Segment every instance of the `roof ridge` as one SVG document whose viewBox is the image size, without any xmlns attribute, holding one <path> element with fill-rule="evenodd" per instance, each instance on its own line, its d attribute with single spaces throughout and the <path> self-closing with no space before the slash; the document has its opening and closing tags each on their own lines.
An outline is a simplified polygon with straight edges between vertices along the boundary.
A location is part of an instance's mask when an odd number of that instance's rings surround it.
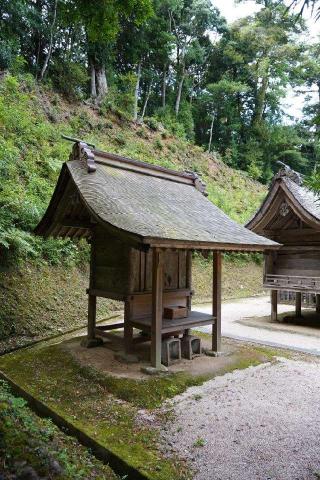
<svg viewBox="0 0 320 480">
<path fill-rule="evenodd" d="M 298 186 L 302 186 L 303 184 L 303 175 L 300 173 L 294 170 L 289 166 L 283 162 L 279 160 L 276 162 L 281 165 L 281 167 L 278 172 L 274 175 L 272 184 L 273 183 L 278 179 L 280 179 L 284 177 L 288 178 L 298 185 Z"/>
<path fill-rule="evenodd" d="M 180 183 L 188 183 L 193 186 L 205 196 L 207 196 L 206 185 L 202 180 L 198 174 L 192 171 L 187 171 L 181 172 L 145 162 L 116 154 L 96 149 L 94 145 L 87 144 L 87 143 L 77 139 L 74 139 L 75 142 L 72 151 L 68 160 L 77 160 L 82 162 L 87 169 L 88 173 L 95 172 L 97 163 L 110 165 L 116 168 L 121 168 L 127 170 L 133 170 L 139 173 L 162 178 Z"/>
</svg>

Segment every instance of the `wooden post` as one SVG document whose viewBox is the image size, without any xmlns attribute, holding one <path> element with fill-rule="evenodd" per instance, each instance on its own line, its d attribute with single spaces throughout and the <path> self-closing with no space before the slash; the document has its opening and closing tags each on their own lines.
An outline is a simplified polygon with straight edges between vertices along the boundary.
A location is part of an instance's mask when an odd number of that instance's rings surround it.
<svg viewBox="0 0 320 480">
<path fill-rule="evenodd" d="M 316 313 L 320 313 L 320 294 L 316 294 Z"/>
<path fill-rule="evenodd" d="M 125 301 L 124 316 L 124 337 L 125 353 L 128 354 L 132 353 L 133 347 L 133 328 L 131 324 L 130 325 L 131 313 L 131 303 L 130 299 L 127 298 Z"/>
<path fill-rule="evenodd" d="M 192 289 L 192 252 L 191 250 L 187 250 L 186 255 L 187 255 L 186 260 L 186 288 L 190 290 Z M 192 303 L 191 295 L 190 295 L 187 300 L 187 305 L 189 313 L 191 311 Z"/>
<path fill-rule="evenodd" d="M 301 316 L 301 303 L 302 297 L 301 292 L 296 292 L 295 299 L 295 313 L 296 317 L 300 318 Z"/>
<path fill-rule="evenodd" d="M 273 321 L 277 321 L 277 313 L 278 295 L 278 291 L 276 290 L 271 290 L 271 320 Z"/>
<path fill-rule="evenodd" d="M 129 296 L 125 299 L 124 318 L 124 337 L 125 353 L 130 354 L 133 349 L 133 328 L 130 323 L 131 319 L 131 300 L 130 295 L 134 290 L 134 270 L 135 266 L 134 261 L 134 249 L 130 247 L 129 252 L 129 256 L 128 263 L 129 261 L 128 284 L 128 290 Z"/>
<path fill-rule="evenodd" d="M 96 338 L 95 330 L 96 326 L 96 308 L 97 300 L 96 296 L 89 293 L 88 296 L 88 315 L 87 334 L 87 338 L 82 343 L 83 346 L 90 347 L 94 347 L 103 344 L 103 340 L 100 338 Z M 94 288 L 95 284 L 94 283 L 95 277 L 94 273 L 95 267 L 95 247 L 94 234 L 91 241 L 90 264 L 90 268 L 89 291 Z"/>
<path fill-rule="evenodd" d="M 152 310 L 151 333 L 151 363 L 154 368 L 160 369 L 161 365 L 161 354 L 162 332 L 163 300 L 163 253 L 159 248 L 154 248 L 152 258 Z"/>
<path fill-rule="evenodd" d="M 88 320 L 87 333 L 87 337 L 88 341 L 93 340 L 95 339 L 95 335 L 96 317 L 96 296 L 88 294 Z"/>
<path fill-rule="evenodd" d="M 218 251 L 213 251 L 213 283 L 212 306 L 212 313 L 216 320 L 214 325 L 212 325 L 212 350 L 215 352 L 221 352 L 221 276 L 222 270 L 221 253 Z"/>
</svg>

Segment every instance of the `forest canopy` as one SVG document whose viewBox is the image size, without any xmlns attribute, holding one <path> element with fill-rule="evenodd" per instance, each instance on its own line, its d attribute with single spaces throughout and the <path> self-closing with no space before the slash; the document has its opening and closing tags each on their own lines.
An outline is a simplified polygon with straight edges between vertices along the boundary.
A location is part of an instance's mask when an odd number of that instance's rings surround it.
<svg viewBox="0 0 320 480">
<path fill-rule="evenodd" d="M 267 183 L 276 167 L 277 160 L 281 160 L 304 173 L 310 173 L 317 164 L 319 155 L 318 131 L 320 102 L 306 102 L 303 118 L 295 122 L 284 114 L 282 103 L 288 87 L 309 91 L 320 91 L 319 44 L 308 44 L 305 39 L 306 26 L 302 17 L 280 0 L 256 0 L 262 6 L 258 12 L 229 25 L 209 0 L 95 0 L 88 2 L 81 0 L 18 0 L 12 1 L 0 0 L 0 70 L 24 70 L 32 73 L 38 82 L 51 82 L 55 89 L 71 99 L 84 100 L 126 112 L 134 121 L 141 122 L 150 117 L 158 121 L 175 134 L 195 142 L 207 149 L 218 151 L 227 164 L 246 171 L 254 178 Z M 316 1 L 295 2 L 303 8 L 317 5 Z"/>
</svg>

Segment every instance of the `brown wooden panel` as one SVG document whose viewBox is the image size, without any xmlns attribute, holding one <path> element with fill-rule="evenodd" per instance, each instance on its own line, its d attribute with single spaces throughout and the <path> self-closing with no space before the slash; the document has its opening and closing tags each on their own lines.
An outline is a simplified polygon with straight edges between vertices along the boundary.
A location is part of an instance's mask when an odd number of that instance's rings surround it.
<svg viewBox="0 0 320 480">
<path fill-rule="evenodd" d="M 179 259 L 179 255 L 178 251 L 167 250 L 164 254 L 164 289 L 178 289 L 178 275 Z"/>
<path fill-rule="evenodd" d="M 152 295 L 149 293 L 144 294 L 134 295 L 130 296 L 131 310 L 131 319 L 138 318 L 146 316 L 150 316 L 152 312 Z M 187 299 L 190 292 L 187 293 L 185 289 L 180 291 L 167 291 L 163 293 L 163 308 L 168 306 L 175 305 L 187 306 Z"/>
<path fill-rule="evenodd" d="M 109 234 L 103 229 L 99 227 L 95 229 L 92 241 L 95 251 L 94 268 L 93 279 L 91 288 L 113 292 L 122 293 L 127 293 L 129 286 L 129 254 L 130 250 L 129 246 L 113 236 Z"/>
</svg>

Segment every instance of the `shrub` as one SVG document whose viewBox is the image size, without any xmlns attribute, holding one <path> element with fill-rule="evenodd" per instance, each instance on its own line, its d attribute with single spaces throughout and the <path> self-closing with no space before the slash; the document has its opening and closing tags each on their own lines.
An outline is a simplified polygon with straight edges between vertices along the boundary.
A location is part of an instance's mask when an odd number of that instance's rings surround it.
<svg viewBox="0 0 320 480">
<path fill-rule="evenodd" d="M 82 99 L 84 96 L 87 88 L 88 80 L 88 75 L 85 67 L 80 63 L 71 62 L 60 60 L 52 63 L 50 67 L 50 78 L 52 81 L 54 86 L 57 90 L 71 99 Z"/>
</svg>

